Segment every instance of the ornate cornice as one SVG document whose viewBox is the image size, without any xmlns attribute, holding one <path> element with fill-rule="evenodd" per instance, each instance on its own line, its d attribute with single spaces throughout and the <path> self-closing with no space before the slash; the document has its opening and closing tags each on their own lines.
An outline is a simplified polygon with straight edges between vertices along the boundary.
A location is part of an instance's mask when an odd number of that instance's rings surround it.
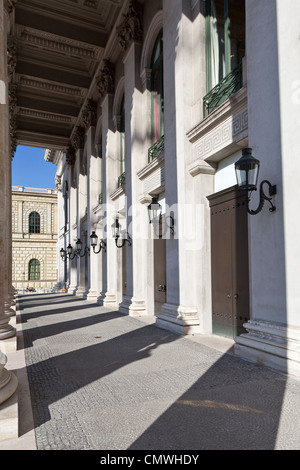
<svg viewBox="0 0 300 470">
<path fill-rule="evenodd" d="M 125 52 L 133 42 L 142 43 L 143 39 L 143 31 L 141 18 L 140 13 L 134 2 L 131 2 L 127 13 L 123 15 L 124 19 L 120 26 L 117 28 L 117 32 L 119 40 L 119 45 Z"/>
<path fill-rule="evenodd" d="M 94 100 L 89 99 L 82 113 L 82 118 L 85 129 L 89 129 L 89 127 L 94 126 L 96 126 L 97 120 L 97 104 Z"/>
<path fill-rule="evenodd" d="M 110 60 L 106 59 L 104 61 L 104 65 L 99 75 L 96 80 L 97 82 L 98 91 L 100 96 L 100 98 L 102 98 L 107 94 L 113 94 L 114 92 L 114 67 Z"/>
<path fill-rule="evenodd" d="M 34 29 L 17 25 L 17 35 L 22 41 L 45 49 L 57 51 L 66 54 L 92 60 L 97 60 L 98 58 L 100 48 L 86 44 L 82 42 L 55 35 L 51 33 L 43 31 L 37 31 Z"/>
<path fill-rule="evenodd" d="M 32 78 L 24 76 L 19 76 L 19 78 L 17 73 L 16 75 L 16 79 L 20 85 L 25 86 L 31 88 L 42 89 L 46 91 L 53 92 L 60 94 L 74 96 L 83 97 L 83 92 L 80 88 L 76 87 L 68 86 L 53 82 L 44 80 L 39 80 L 35 78 Z"/>
</svg>

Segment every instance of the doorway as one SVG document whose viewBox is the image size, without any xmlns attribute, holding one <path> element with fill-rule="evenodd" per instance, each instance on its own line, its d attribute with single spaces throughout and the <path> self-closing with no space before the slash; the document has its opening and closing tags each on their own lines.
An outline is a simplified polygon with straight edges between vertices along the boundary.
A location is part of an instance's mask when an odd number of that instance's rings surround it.
<svg viewBox="0 0 300 470">
<path fill-rule="evenodd" d="M 208 196 L 211 214 L 211 264 L 212 286 L 212 330 L 214 334 L 231 338 L 246 332 L 243 324 L 250 319 L 249 296 L 249 272 L 248 249 L 248 215 L 246 205 L 246 195 L 235 186 Z"/>
<path fill-rule="evenodd" d="M 162 235 L 163 232 L 162 227 L 163 222 L 161 217 L 154 230 L 158 230 L 154 239 L 154 313 L 155 315 L 159 314 L 162 310 L 162 306 L 166 301 L 166 239 Z"/>
</svg>

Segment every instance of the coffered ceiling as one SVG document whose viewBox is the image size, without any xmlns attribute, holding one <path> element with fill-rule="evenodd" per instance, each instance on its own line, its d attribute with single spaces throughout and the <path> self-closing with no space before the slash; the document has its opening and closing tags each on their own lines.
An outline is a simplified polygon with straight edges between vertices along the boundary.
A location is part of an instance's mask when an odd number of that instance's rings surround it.
<svg viewBox="0 0 300 470">
<path fill-rule="evenodd" d="M 12 19 L 12 24 L 8 42 L 8 61 L 10 76 L 10 95 L 15 107 L 15 138 L 17 144 L 36 146 L 53 149 L 61 149 L 67 147 L 73 130 L 77 124 L 80 113 L 87 99 L 91 98 L 94 77 L 109 46 L 114 28 L 126 2 L 120 0 L 16 0 Z"/>
</svg>

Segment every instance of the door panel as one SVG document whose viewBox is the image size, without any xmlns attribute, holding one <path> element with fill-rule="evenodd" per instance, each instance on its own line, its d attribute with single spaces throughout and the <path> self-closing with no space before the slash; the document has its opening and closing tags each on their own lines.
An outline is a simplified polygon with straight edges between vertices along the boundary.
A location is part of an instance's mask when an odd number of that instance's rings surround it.
<svg viewBox="0 0 300 470">
<path fill-rule="evenodd" d="M 248 233 L 247 213 L 245 201 L 245 194 L 240 192 L 235 187 L 215 194 L 209 197 L 211 212 L 211 240 L 212 284 L 212 315 L 213 333 L 232 338 L 244 332 L 243 323 L 249 319 L 249 298 Z"/>
<path fill-rule="evenodd" d="M 154 240 L 154 311 L 157 315 L 161 310 L 162 306 L 166 301 L 166 239 L 158 238 Z"/>
</svg>

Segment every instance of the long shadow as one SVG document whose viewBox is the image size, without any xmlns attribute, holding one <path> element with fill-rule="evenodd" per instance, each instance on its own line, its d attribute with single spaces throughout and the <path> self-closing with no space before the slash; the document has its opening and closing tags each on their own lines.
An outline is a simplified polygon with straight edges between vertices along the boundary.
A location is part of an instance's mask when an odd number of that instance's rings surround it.
<svg viewBox="0 0 300 470">
<path fill-rule="evenodd" d="M 118 449 L 166 450 L 251 449 L 274 449 L 275 445 L 285 387 L 285 377 L 267 369 L 258 367 L 228 354 L 223 356 L 210 349 L 152 325 L 145 326 L 137 320 L 112 311 L 99 313 L 89 312 L 90 317 L 78 318 L 73 310 L 74 320 L 44 326 L 41 319 L 39 327 L 24 329 L 25 351 L 36 435 L 39 448 L 45 449 L 46 435 L 56 435 L 57 447 L 77 449 L 82 448 L 84 439 L 86 448 L 109 448 L 110 439 L 118 443 Z M 124 446 L 122 434 L 130 434 L 130 443 Z M 134 426 L 130 420 L 130 410 L 133 405 L 135 411 Z M 148 410 L 161 410 L 154 421 Z M 123 414 L 115 424 L 114 415 L 119 412 Z M 72 442 L 65 445 L 69 433 Z M 108 438 L 103 429 L 114 437 Z M 89 441 L 91 433 L 94 445 Z"/>
<path fill-rule="evenodd" d="M 107 321 L 124 316 L 120 313 L 116 311 L 104 312 L 103 311 L 99 313 L 95 312 L 92 316 L 83 317 L 65 321 L 61 321 L 40 327 L 28 328 L 25 330 L 24 339 L 24 347 L 27 348 L 32 347 L 35 341 L 44 338 L 51 337 L 72 331 L 74 331 L 91 326 L 95 326 L 95 328 L 100 324 Z M 29 314 L 25 321 L 37 318 L 41 316 L 41 314 L 36 316 L 33 314 Z M 92 308 L 98 308 L 99 311 L 101 307 L 97 306 L 92 306 Z M 83 309 L 83 307 L 79 308 L 77 306 L 76 311 Z M 59 309 L 56 313 L 63 313 Z"/>
<path fill-rule="evenodd" d="M 259 368 L 241 361 L 236 357 L 231 357 L 224 355 L 160 416 L 145 432 L 141 434 L 129 448 L 129 450 L 253 450 L 274 450 L 276 444 L 286 383 L 284 376 L 267 369 Z"/>
<path fill-rule="evenodd" d="M 22 319 L 22 323 L 25 323 L 32 319 L 36 319 L 36 318 L 49 316 L 58 314 L 62 314 L 67 313 L 73 310 L 80 311 L 78 310 L 96 309 L 100 309 L 101 307 L 100 306 L 96 304 L 91 304 L 85 303 L 82 305 L 78 305 L 75 307 L 69 306 L 69 307 L 53 309 L 45 311 L 33 311 L 24 315 L 23 311 L 21 314 Z M 31 305 L 31 308 L 34 308 L 36 306 Z"/>
</svg>

